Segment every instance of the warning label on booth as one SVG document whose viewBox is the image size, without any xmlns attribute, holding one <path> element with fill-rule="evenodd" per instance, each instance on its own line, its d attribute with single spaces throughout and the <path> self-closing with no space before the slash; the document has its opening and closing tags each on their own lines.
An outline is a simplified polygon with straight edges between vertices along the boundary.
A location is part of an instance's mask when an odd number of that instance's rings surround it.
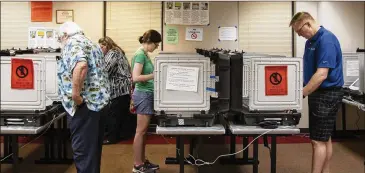
<svg viewBox="0 0 365 173">
<path fill-rule="evenodd" d="M 266 66 L 265 69 L 265 95 L 268 96 L 273 96 L 288 95 L 288 91 L 287 72 L 287 66 Z"/>
<path fill-rule="evenodd" d="M 14 89 L 34 89 L 34 74 L 33 61 L 30 59 L 12 59 L 11 62 L 11 88 Z"/>
</svg>

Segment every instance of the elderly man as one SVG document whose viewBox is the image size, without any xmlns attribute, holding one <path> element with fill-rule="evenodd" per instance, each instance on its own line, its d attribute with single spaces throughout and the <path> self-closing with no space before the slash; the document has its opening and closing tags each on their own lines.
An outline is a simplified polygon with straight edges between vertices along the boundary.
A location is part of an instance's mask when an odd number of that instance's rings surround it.
<svg viewBox="0 0 365 173">
<path fill-rule="evenodd" d="M 69 126 L 71 133 L 71 138 L 75 164 L 78 173 L 99 173 L 100 169 L 103 135 L 103 122 L 101 117 L 108 113 L 108 106 L 110 94 L 109 84 L 107 81 L 107 75 L 100 66 L 103 54 L 101 48 L 85 37 L 80 27 L 76 24 L 72 22 L 66 22 L 60 26 L 60 35 L 59 40 L 61 43 L 62 53 L 61 55 L 62 59 L 58 61 L 58 78 L 59 94 L 62 99 L 62 103 L 68 114 Z"/>
<path fill-rule="evenodd" d="M 305 46 L 305 51 L 303 60 L 304 64 L 304 80 L 303 97 L 308 96 L 309 108 L 309 121 L 310 137 L 312 141 L 313 154 L 312 159 L 312 173 L 329 173 L 329 164 L 332 154 L 331 136 L 333 132 L 338 108 L 343 96 L 342 87 L 344 83 L 342 64 L 342 54 L 340 44 L 338 40 L 334 34 L 326 29 L 322 26 L 319 26 L 310 14 L 306 12 L 299 12 L 293 16 L 290 25 L 298 35 L 307 39 Z"/>
</svg>

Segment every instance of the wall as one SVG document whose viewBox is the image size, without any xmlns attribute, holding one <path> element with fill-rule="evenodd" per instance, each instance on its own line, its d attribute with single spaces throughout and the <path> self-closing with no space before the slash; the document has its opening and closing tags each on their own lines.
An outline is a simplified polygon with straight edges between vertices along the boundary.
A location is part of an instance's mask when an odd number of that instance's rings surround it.
<svg viewBox="0 0 365 173">
<path fill-rule="evenodd" d="M 168 25 L 173 26 L 177 28 L 179 33 L 179 41 L 176 45 L 164 43 L 163 50 L 169 52 L 173 51 L 178 52 L 195 52 L 195 48 L 211 48 L 216 47 L 233 50 L 238 49 L 238 41 L 224 41 L 218 42 L 218 26 L 227 27 L 238 26 L 238 2 L 210 2 L 210 26 L 195 26 L 203 28 L 203 41 L 199 42 L 191 41 L 185 41 L 185 28 L 188 26 L 176 25 Z M 166 33 L 166 25 L 164 25 L 164 36 Z"/>
<path fill-rule="evenodd" d="M 318 11 L 319 15 L 318 22 L 324 26 L 336 35 L 340 41 L 342 50 L 344 52 L 350 52 L 348 51 L 354 52 L 357 47 L 364 47 L 364 2 L 320 2 L 318 5 Z"/>
<path fill-rule="evenodd" d="M 96 41 L 103 36 L 103 2 L 53 2 L 53 22 L 31 22 L 31 7 L 30 2 L 1 2 L 1 49 L 5 49 L 14 47 L 17 48 L 26 48 L 28 44 L 28 28 L 36 26 L 47 27 L 52 27 L 57 28 L 61 25 L 56 23 L 56 10 L 61 9 L 70 9 L 74 10 L 74 21 L 81 26 L 80 27 L 84 29 L 86 35 L 94 41 Z"/>
<path fill-rule="evenodd" d="M 325 27 L 335 34 L 338 38 L 340 42 L 343 53 L 349 51 L 353 52 L 359 47 L 364 48 L 364 41 L 365 6 L 364 2 L 296 2 L 296 6 L 295 8 L 296 12 L 302 11 L 306 11 L 312 14 L 315 19 L 317 19 L 317 22 Z M 355 130 L 359 128 L 364 129 L 365 128 L 363 112 L 357 112 L 357 108 L 346 106 L 346 119 L 347 129 L 351 130 Z M 296 43 L 295 48 L 295 55 L 299 57 L 303 57 L 305 41 L 305 39 L 296 35 L 295 39 Z M 303 107 L 304 108 L 302 117 L 301 122 L 299 126 L 302 128 L 308 128 L 308 111 L 307 100 L 306 98 Z M 337 122 L 337 129 L 342 129 L 341 109 L 339 112 Z"/>
<path fill-rule="evenodd" d="M 161 2 L 107 2 L 106 11 L 107 11 L 106 18 L 106 35 L 110 37 L 124 50 L 130 63 L 133 56 L 136 51 L 141 45 L 138 40 L 139 36 L 142 36 L 144 32 L 150 29 L 154 29 L 161 33 L 161 13 L 162 7 Z M 158 53 L 160 49 L 159 49 L 149 54 L 152 59 Z"/>
<path fill-rule="evenodd" d="M 279 55 L 292 56 L 292 29 L 288 25 L 292 17 L 292 2 L 239 2 L 239 47 L 243 50 L 249 52 L 254 52 L 268 54 Z"/>
</svg>

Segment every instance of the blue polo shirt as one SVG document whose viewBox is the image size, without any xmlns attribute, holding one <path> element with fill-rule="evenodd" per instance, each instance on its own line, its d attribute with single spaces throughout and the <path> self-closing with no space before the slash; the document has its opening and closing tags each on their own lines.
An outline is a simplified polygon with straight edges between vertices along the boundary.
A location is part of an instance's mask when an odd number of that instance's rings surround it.
<svg viewBox="0 0 365 173">
<path fill-rule="evenodd" d="M 304 77 L 304 87 L 308 83 L 318 68 L 329 68 L 327 79 L 326 78 L 318 88 L 342 87 L 344 83 L 343 75 L 342 58 L 342 53 L 341 49 L 340 44 L 336 36 L 331 32 L 321 26 L 317 33 L 311 38 L 306 41 L 305 50 L 303 61 L 304 63 L 304 69 L 303 73 Z"/>
</svg>

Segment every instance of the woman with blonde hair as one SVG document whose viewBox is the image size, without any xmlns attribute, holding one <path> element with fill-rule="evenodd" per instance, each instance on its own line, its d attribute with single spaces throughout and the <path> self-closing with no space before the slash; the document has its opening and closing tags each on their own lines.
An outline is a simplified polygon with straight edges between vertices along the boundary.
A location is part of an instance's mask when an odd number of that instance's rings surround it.
<svg viewBox="0 0 365 173">
<path fill-rule="evenodd" d="M 106 117 L 107 121 L 106 123 L 108 131 L 105 136 L 106 138 L 103 143 L 106 144 L 112 144 L 117 142 L 122 138 L 128 136 L 121 136 L 121 133 L 127 133 L 125 123 L 123 122 L 131 122 L 127 119 L 132 117 L 127 115 L 129 115 L 130 96 L 131 80 L 131 69 L 130 67 L 124 51 L 109 37 L 106 37 L 99 39 L 99 43 L 102 50 L 104 54 L 103 62 L 103 66 L 104 70 L 108 73 L 108 78 L 110 82 L 111 88 L 111 114 Z"/>
</svg>

